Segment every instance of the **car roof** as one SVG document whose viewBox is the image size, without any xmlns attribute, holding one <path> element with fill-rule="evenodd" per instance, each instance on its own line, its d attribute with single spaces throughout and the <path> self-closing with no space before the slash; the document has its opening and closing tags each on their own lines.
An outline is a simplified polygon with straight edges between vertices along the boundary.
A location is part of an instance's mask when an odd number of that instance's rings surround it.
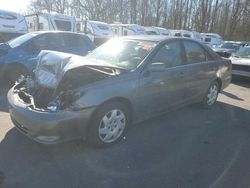
<svg viewBox="0 0 250 188">
<path fill-rule="evenodd" d="M 30 33 L 39 34 L 53 33 L 66 33 L 77 34 L 81 34 L 79 33 L 68 31 L 63 31 L 55 30 L 51 30 L 49 31 L 38 31 L 32 32 Z"/>
<path fill-rule="evenodd" d="M 155 42 L 159 42 L 169 39 L 176 38 L 180 39 L 180 37 L 167 36 L 161 35 L 133 35 L 135 36 L 130 36 L 122 37 L 120 38 L 135 40 L 141 40 Z"/>
<path fill-rule="evenodd" d="M 181 40 L 187 40 L 196 42 L 201 44 L 200 42 L 191 38 L 183 37 L 174 36 L 158 35 L 133 35 L 135 36 L 130 36 L 120 37 L 124 39 L 136 40 L 140 40 L 145 41 L 154 42 L 158 43 L 166 40 L 176 39 Z"/>
</svg>

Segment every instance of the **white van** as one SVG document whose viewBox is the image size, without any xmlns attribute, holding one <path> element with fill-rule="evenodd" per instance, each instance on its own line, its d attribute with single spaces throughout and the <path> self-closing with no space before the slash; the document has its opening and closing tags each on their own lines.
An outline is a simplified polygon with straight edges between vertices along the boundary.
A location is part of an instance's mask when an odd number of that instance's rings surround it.
<svg viewBox="0 0 250 188">
<path fill-rule="evenodd" d="M 198 32 L 194 31 L 180 30 L 168 30 L 170 31 L 172 36 L 181 37 L 191 38 L 200 42 L 204 41 L 203 40 L 203 39 L 202 35 Z"/>
<path fill-rule="evenodd" d="M 108 23 L 98 21 L 90 20 L 83 20 L 77 19 L 77 32 L 84 33 L 97 45 L 99 45 L 105 42 L 111 38 L 113 37 L 113 33 L 111 25 L 107 24 Z M 87 26 L 85 30 L 85 25 Z"/>
<path fill-rule="evenodd" d="M 203 42 L 209 46 L 212 47 L 217 46 L 223 43 L 223 39 L 222 38 L 219 34 L 215 33 L 201 33 L 203 37 Z"/>
<path fill-rule="evenodd" d="M 145 31 L 144 27 L 141 26 L 136 24 L 111 24 L 114 34 L 114 36 L 123 36 L 140 35 L 146 35 L 146 31 Z"/>
<path fill-rule="evenodd" d="M 164 28 L 160 27 L 150 26 L 152 27 L 144 27 L 145 31 L 148 35 L 163 35 L 170 36 L 171 34 L 172 33 L 168 30 Z"/>
<path fill-rule="evenodd" d="M 171 34 L 171 36 L 182 37 L 184 37 L 191 38 L 192 34 L 192 32 L 191 31 L 181 30 L 169 30 Z"/>
<path fill-rule="evenodd" d="M 0 43 L 3 42 L 5 42 L 20 35 L 27 33 L 28 31 L 26 23 L 24 18 L 25 17 L 20 14 L 13 12 L 2 10 L 0 10 Z"/>
<path fill-rule="evenodd" d="M 194 31 L 192 31 L 192 33 L 191 38 L 192 38 L 200 42 L 203 42 L 203 37 L 201 33 Z"/>
<path fill-rule="evenodd" d="M 70 16 L 62 14 L 56 13 L 39 13 L 35 14 L 27 15 L 25 17 L 27 23 L 28 29 L 29 32 L 40 31 L 52 30 L 56 30 L 67 31 L 76 32 L 76 21 L 75 17 Z"/>
</svg>

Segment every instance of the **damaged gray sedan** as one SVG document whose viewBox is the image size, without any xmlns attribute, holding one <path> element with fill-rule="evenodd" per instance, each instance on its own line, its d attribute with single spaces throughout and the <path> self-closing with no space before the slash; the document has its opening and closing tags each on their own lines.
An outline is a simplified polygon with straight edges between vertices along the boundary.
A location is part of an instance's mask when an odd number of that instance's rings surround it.
<svg viewBox="0 0 250 188">
<path fill-rule="evenodd" d="M 29 137 L 41 143 L 51 144 L 78 138 L 86 138 L 90 143 L 100 146 L 109 145 L 121 139 L 125 131 L 131 123 L 141 121 L 162 113 L 193 103 L 199 102 L 207 108 L 213 106 L 220 91 L 230 84 L 231 76 L 231 62 L 221 58 L 208 48 L 197 42 L 189 39 L 141 36 L 114 39 L 101 46 L 83 58 L 75 55 L 49 51 L 42 51 L 39 56 L 39 61 L 34 72 L 34 77 L 21 78 L 8 93 L 8 97 L 11 118 L 16 128 Z"/>
</svg>

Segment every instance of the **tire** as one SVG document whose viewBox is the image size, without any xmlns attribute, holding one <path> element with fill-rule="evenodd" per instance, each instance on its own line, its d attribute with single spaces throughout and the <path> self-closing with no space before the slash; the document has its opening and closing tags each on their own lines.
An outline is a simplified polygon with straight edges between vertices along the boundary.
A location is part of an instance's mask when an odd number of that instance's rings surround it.
<svg viewBox="0 0 250 188">
<path fill-rule="evenodd" d="M 21 66 L 11 66 L 7 68 L 6 71 L 5 76 L 7 80 L 5 81 L 7 81 L 7 85 L 11 86 L 15 84 L 15 83 L 21 75 L 25 76 L 25 78 L 28 74 L 28 72 L 26 68 Z"/>
<path fill-rule="evenodd" d="M 216 102 L 219 92 L 219 85 L 217 81 L 214 81 L 209 87 L 203 99 L 202 104 L 203 107 L 208 109 L 212 107 Z"/>
<path fill-rule="evenodd" d="M 130 123 L 130 114 L 127 107 L 123 104 L 119 102 L 109 102 L 111 103 L 107 103 L 100 107 L 101 108 L 97 111 L 93 117 L 91 122 L 90 122 L 87 136 L 88 138 L 88 142 L 92 145 L 99 147 L 103 147 L 111 145 L 115 143 L 120 140 L 123 136 L 127 128 Z"/>
</svg>

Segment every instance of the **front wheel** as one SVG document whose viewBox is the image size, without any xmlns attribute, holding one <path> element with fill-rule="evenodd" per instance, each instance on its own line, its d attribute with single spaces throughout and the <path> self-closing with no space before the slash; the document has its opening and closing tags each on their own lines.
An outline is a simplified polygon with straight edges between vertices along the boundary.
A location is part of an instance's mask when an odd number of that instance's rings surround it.
<svg viewBox="0 0 250 188">
<path fill-rule="evenodd" d="M 121 139 L 130 121 L 130 116 L 127 108 L 124 104 L 116 102 L 112 102 L 114 103 L 108 103 L 103 105 L 94 116 L 90 125 L 89 126 L 88 141 L 93 145 L 102 147 L 103 146 L 107 146 L 112 144 L 116 142 Z"/>
<path fill-rule="evenodd" d="M 212 83 L 209 87 L 203 99 L 202 106 L 203 104 L 203 107 L 207 108 L 211 108 L 215 103 L 217 99 L 219 91 L 219 87 L 218 82 L 216 82 L 216 81 Z"/>
</svg>

